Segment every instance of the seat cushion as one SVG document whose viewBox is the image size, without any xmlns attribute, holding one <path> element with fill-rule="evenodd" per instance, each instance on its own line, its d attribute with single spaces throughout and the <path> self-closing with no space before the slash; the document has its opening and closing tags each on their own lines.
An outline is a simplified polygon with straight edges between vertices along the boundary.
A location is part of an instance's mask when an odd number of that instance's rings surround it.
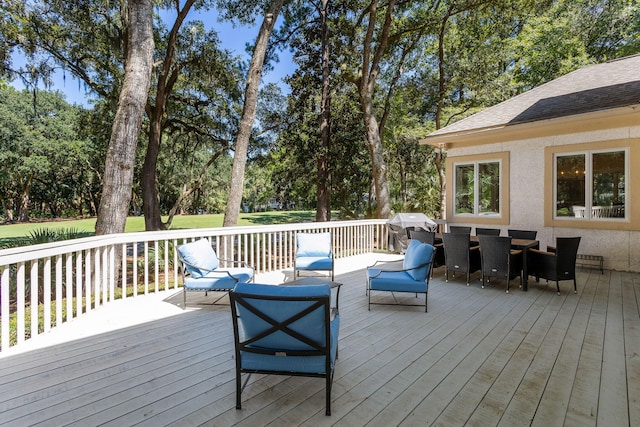
<svg viewBox="0 0 640 427">
<path fill-rule="evenodd" d="M 218 269 L 213 272 L 209 272 L 205 275 L 197 278 L 191 277 L 186 277 L 184 285 L 187 290 L 232 290 L 236 284 L 248 282 L 253 278 L 254 269 L 248 268 L 225 268 L 223 269 Z M 229 277 L 228 273 L 234 277 Z"/>
<path fill-rule="evenodd" d="M 219 261 L 217 256 L 211 245 L 207 239 L 202 239 L 179 246 L 178 251 L 183 260 L 185 261 L 187 270 L 193 278 L 197 278 L 205 276 L 209 270 L 216 270 L 219 266 Z"/>
<path fill-rule="evenodd" d="M 413 277 L 404 271 L 382 271 L 379 269 L 367 269 L 367 275 L 369 283 L 369 289 L 373 290 L 399 292 L 426 293 L 428 288 L 427 283 L 423 280 L 414 281 Z"/>
<path fill-rule="evenodd" d="M 331 243 L 331 234 L 327 231 L 322 233 L 298 233 L 296 236 L 297 246 L 296 257 L 330 257 L 332 252 Z"/>
<path fill-rule="evenodd" d="M 297 257 L 295 260 L 295 268 L 299 270 L 331 270 L 333 267 L 333 259 L 325 257 L 306 257 Z"/>
<path fill-rule="evenodd" d="M 416 281 L 425 281 L 429 272 L 430 264 L 424 265 L 432 260 L 434 250 L 434 246 L 424 243 L 422 243 L 417 240 L 411 240 L 407 248 L 403 264 L 403 269 L 408 270 L 408 274 Z M 423 265 L 423 267 L 417 268 L 416 267 Z"/>
</svg>

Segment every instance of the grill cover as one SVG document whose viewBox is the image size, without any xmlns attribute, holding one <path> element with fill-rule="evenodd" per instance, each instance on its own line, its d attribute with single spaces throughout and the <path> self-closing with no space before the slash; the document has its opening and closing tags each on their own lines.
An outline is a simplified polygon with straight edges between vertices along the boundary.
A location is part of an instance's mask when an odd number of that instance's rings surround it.
<svg viewBox="0 0 640 427">
<path fill-rule="evenodd" d="M 438 225 L 424 214 L 420 213 L 398 213 L 386 222 L 389 230 L 388 247 L 389 250 L 394 252 L 405 253 L 408 243 L 408 236 L 406 231 L 408 227 L 412 227 L 418 230 L 435 231 Z"/>
</svg>

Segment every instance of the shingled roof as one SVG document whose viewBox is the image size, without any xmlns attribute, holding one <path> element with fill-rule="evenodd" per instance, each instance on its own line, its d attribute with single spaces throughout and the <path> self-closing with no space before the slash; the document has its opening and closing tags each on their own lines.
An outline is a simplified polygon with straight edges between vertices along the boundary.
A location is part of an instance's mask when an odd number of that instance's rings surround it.
<svg viewBox="0 0 640 427">
<path fill-rule="evenodd" d="M 579 69 L 547 83 L 445 127 L 430 134 L 426 141 L 432 137 L 471 132 L 575 115 L 627 106 L 640 105 L 640 54 Z"/>
</svg>

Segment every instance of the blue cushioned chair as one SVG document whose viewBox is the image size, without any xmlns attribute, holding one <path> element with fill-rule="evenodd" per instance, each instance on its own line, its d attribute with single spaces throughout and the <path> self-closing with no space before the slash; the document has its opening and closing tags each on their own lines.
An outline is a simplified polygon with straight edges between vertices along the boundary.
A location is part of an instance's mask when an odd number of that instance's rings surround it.
<svg viewBox="0 0 640 427">
<path fill-rule="evenodd" d="M 403 262 L 403 270 L 386 270 L 374 268 L 379 262 L 367 268 L 367 272 L 369 304 L 369 310 L 371 304 L 394 305 L 397 304 L 375 303 L 371 303 L 371 291 L 401 292 L 418 293 L 425 294 L 425 312 L 427 312 L 427 299 L 428 285 L 430 276 L 429 272 L 433 261 L 434 253 L 434 246 L 424 243 L 412 239 L 407 248 Z M 409 304 L 421 306 L 421 304 Z"/>
<path fill-rule="evenodd" d="M 334 370 L 338 352 L 339 316 L 336 309 L 331 310 L 331 291 L 328 284 L 314 285 L 284 286 L 240 283 L 230 294 L 235 346 L 236 376 L 236 408 L 241 410 L 241 395 L 250 377 L 242 384 L 241 377 L 242 373 L 255 373 L 315 377 L 325 378 L 326 415 L 331 415 L 331 390 Z"/>
<path fill-rule="evenodd" d="M 321 232 L 319 233 L 297 233 L 296 238 L 296 252 L 294 264 L 294 277 L 298 277 L 301 270 L 310 271 L 329 271 L 332 282 L 334 279 L 334 260 L 332 246 L 332 236 L 330 232 Z"/>
<path fill-rule="evenodd" d="M 233 289 L 236 284 L 253 281 L 254 275 L 254 269 L 240 261 L 220 260 L 207 239 L 202 239 L 179 246 L 177 250 L 182 265 L 183 287 L 183 295 L 184 308 L 186 308 L 186 291 L 220 291 L 227 292 Z M 239 265 L 239 267 L 224 268 L 220 266 L 220 261 L 234 265 Z M 213 303 L 218 301 L 221 297 Z"/>
</svg>

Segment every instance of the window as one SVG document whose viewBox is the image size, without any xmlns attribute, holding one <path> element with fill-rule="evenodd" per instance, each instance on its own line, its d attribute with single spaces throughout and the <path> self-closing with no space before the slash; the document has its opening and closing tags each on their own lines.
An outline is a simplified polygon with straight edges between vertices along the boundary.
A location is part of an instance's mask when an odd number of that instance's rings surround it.
<svg viewBox="0 0 640 427">
<path fill-rule="evenodd" d="M 493 216 L 497 217 L 501 216 L 500 192 L 501 192 L 501 160 L 490 160 L 488 161 L 480 161 L 469 163 L 458 163 L 454 165 L 454 192 L 455 196 L 454 203 L 454 215 L 459 216 Z"/>
<path fill-rule="evenodd" d="M 628 155 L 627 150 L 617 150 L 613 151 L 592 151 L 556 154 L 554 161 L 554 182 L 555 218 L 575 218 L 599 220 L 625 219 L 627 210 L 625 192 L 628 179 Z"/>
</svg>

